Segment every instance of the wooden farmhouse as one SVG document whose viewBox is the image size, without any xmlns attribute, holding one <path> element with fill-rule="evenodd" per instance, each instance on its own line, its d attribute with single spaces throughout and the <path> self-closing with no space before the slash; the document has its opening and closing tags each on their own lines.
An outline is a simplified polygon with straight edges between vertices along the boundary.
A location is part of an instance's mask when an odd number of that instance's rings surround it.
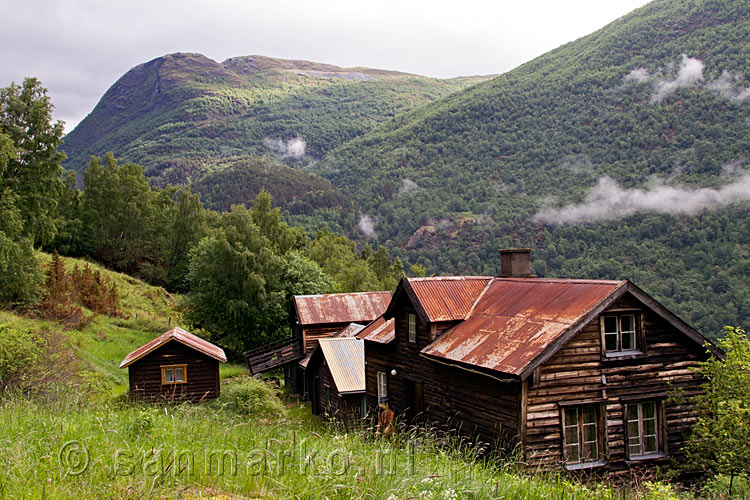
<svg viewBox="0 0 750 500">
<path fill-rule="evenodd" d="M 244 357 L 250 372 L 255 375 L 284 366 L 284 371 L 286 384 L 299 394 L 306 398 L 310 396 L 309 378 L 305 376 L 305 371 L 313 350 L 317 347 L 317 340 L 334 336 L 346 336 L 344 330 L 352 323 L 366 325 L 384 313 L 393 295 L 389 291 L 348 293 L 295 296 L 290 313 L 290 320 L 292 328 L 292 338 L 245 352 Z"/>
<path fill-rule="evenodd" d="M 171 400 L 176 399 L 201 400 L 217 398 L 220 394 L 219 363 L 227 360 L 223 350 L 207 341 L 180 328 L 176 327 L 168 331 L 127 355 L 119 367 L 129 369 L 130 398 L 134 400 L 156 399 Z"/>
<path fill-rule="evenodd" d="M 348 429 L 361 427 L 367 414 L 367 403 L 365 393 L 365 374 L 364 341 L 353 337 L 318 338 L 318 345 L 312 353 L 306 371 L 307 385 L 310 389 L 310 400 L 313 414 L 330 417 L 340 422 Z"/>
<path fill-rule="evenodd" d="M 537 278 L 530 276 L 529 249 L 501 251 L 501 277 L 468 276 L 402 279 L 384 316 L 358 334 L 365 342 L 367 405 L 372 409 L 384 395 L 398 415 L 410 422 L 425 420 L 433 425 L 451 426 L 491 446 L 521 446 L 527 463 L 539 467 L 594 468 L 615 472 L 637 467 L 667 464 L 671 457 L 678 457 L 694 411 L 689 399 L 700 390 L 701 376 L 692 370 L 702 359 L 722 353 L 705 338 L 629 281 L 609 281 Z M 672 389 L 682 389 L 688 402 L 680 404 L 669 399 Z"/>
</svg>

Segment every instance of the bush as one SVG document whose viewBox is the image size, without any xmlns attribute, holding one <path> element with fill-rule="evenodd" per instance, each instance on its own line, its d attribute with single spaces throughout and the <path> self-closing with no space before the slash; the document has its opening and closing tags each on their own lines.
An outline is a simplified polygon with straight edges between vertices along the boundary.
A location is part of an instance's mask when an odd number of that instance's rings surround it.
<svg viewBox="0 0 750 500">
<path fill-rule="evenodd" d="M 29 306 L 37 301 L 41 294 L 41 286 L 43 279 L 43 275 L 33 250 L 30 239 L 18 241 L 13 241 L 0 230 L 0 306 L 9 307 L 20 307 Z"/>
<path fill-rule="evenodd" d="M 37 364 L 40 360 L 44 352 L 44 344 L 41 338 L 29 331 L 13 328 L 9 325 L 0 325 L 0 385 L 4 388 L 23 384 L 29 375 L 28 368 Z"/>
<path fill-rule="evenodd" d="M 286 410 L 272 387 L 266 382 L 246 375 L 242 375 L 226 380 L 223 386 L 220 401 L 227 403 L 238 414 L 262 418 L 281 417 L 286 416 Z"/>
<path fill-rule="evenodd" d="M 77 362 L 73 354 L 64 344 L 63 340 L 59 335 L 45 330 L 37 331 L 22 329 L 6 324 L 0 324 L 0 388 L 5 389 L 11 388 L 41 393 L 45 393 L 56 382 L 68 383 L 78 372 Z"/>
</svg>

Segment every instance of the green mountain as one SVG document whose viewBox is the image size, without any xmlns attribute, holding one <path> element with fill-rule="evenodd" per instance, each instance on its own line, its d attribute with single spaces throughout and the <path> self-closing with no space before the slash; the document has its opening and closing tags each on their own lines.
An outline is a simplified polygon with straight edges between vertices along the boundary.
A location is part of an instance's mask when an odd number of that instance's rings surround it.
<svg viewBox="0 0 750 500">
<path fill-rule="evenodd" d="M 723 324 L 750 323 L 750 174 L 750 1 L 657 0 L 585 37 L 558 48 L 507 73 L 404 114 L 344 144 L 307 169 L 330 179 L 333 185 L 350 195 L 363 211 L 363 230 L 411 262 L 418 262 L 434 273 L 494 273 L 497 269 L 496 249 L 513 244 L 534 247 L 534 269 L 539 275 L 599 278 L 631 278 L 705 333 L 715 336 Z"/>
<path fill-rule="evenodd" d="M 160 57 L 130 70 L 107 91 L 95 108 L 65 139 L 63 149 L 69 157 L 64 166 L 80 172 L 87 166 L 89 156 L 113 151 L 119 160 L 140 163 L 155 184 L 194 182 L 207 173 L 217 171 L 241 159 L 267 155 L 289 165 L 300 166 L 320 158 L 332 149 L 400 113 L 434 100 L 486 78 L 481 77 L 441 80 L 402 73 L 364 68 L 342 68 L 330 65 L 253 56 L 231 58 L 220 64 L 202 55 L 178 53 Z"/>
</svg>

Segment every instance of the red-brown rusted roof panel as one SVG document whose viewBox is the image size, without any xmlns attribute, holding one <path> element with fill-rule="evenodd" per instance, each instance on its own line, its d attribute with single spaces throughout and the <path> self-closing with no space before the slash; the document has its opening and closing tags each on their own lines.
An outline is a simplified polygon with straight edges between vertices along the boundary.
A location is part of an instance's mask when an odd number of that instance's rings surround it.
<svg viewBox="0 0 750 500">
<path fill-rule="evenodd" d="M 468 318 L 451 329 L 422 351 L 428 355 L 517 376 L 556 339 L 577 323 L 585 315 L 627 282 L 621 281 L 570 280 L 530 278 L 495 278 L 475 306 Z"/>
<path fill-rule="evenodd" d="M 345 338 L 358 337 L 359 332 L 365 328 L 365 325 L 360 324 L 356 323 L 351 323 L 340 330 L 327 338 Z M 309 351 L 305 357 L 298 362 L 299 366 L 306 370 L 312 355 L 315 349 Z"/>
<path fill-rule="evenodd" d="M 464 319 L 481 293 L 492 279 L 491 277 L 469 276 L 414 278 L 408 279 L 408 285 L 416 296 L 427 315 L 430 322 L 456 321 Z"/>
<path fill-rule="evenodd" d="M 386 321 L 383 316 L 380 316 L 357 334 L 357 338 L 364 340 L 385 344 L 389 343 L 395 339 L 395 320 L 392 318 Z"/>
<path fill-rule="evenodd" d="M 294 301 L 300 325 L 316 325 L 336 323 L 350 323 L 354 322 L 367 323 L 375 319 L 385 311 L 391 299 L 391 292 L 387 291 L 348 293 L 318 295 L 295 296 Z"/>
<path fill-rule="evenodd" d="M 140 347 L 129 354 L 125 358 L 120 364 L 120 368 L 124 368 L 170 341 L 175 340 L 204 354 L 221 362 L 226 362 L 227 359 L 223 349 L 201 338 L 178 327 L 175 327 Z"/>
<path fill-rule="evenodd" d="M 358 338 L 322 338 L 318 340 L 319 346 L 325 359 L 339 393 L 353 393 L 365 391 L 365 369 L 364 342 Z"/>
</svg>

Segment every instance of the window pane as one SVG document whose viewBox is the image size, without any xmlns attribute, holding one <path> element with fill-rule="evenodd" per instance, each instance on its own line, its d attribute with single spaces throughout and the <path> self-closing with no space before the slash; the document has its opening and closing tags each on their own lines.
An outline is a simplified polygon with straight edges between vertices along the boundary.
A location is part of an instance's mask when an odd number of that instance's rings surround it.
<svg viewBox="0 0 750 500">
<path fill-rule="evenodd" d="M 632 404 L 627 406 L 627 419 L 630 421 L 638 420 L 638 405 Z"/>
<path fill-rule="evenodd" d="M 163 374 L 164 382 L 172 382 L 174 381 L 173 374 L 173 370 L 170 368 L 166 368 L 164 369 L 163 370 Z"/>
<path fill-rule="evenodd" d="M 597 430 L 595 424 L 588 424 L 584 426 L 584 441 L 591 442 L 596 441 L 597 437 Z"/>
<path fill-rule="evenodd" d="M 594 406 L 586 406 L 582 408 L 583 416 L 583 423 L 596 423 L 596 410 Z"/>
<path fill-rule="evenodd" d="M 649 402 L 647 403 L 643 403 L 643 412 L 644 418 L 653 418 L 655 415 L 655 403 L 653 402 Z"/>
<path fill-rule="evenodd" d="M 609 334 L 605 334 L 605 351 L 618 351 L 618 334 L 611 334 L 607 333 Z"/>
<path fill-rule="evenodd" d="M 578 430 L 577 426 L 575 427 L 566 427 L 565 432 L 565 441 L 567 445 L 573 444 L 577 445 L 578 441 Z"/>
<path fill-rule="evenodd" d="M 632 456 L 637 456 L 642 454 L 641 451 L 639 442 L 635 444 L 631 444 L 628 449 L 629 450 L 629 454 L 632 458 Z"/>
<path fill-rule="evenodd" d="M 617 322 L 617 316 L 604 316 L 604 333 L 618 333 Z"/>
<path fill-rule="evenodd" d="M 569 408 L 565 410 L 565 425 L 568 426 L 576 425 L 577 427 L 578 421 L 578 408 Z"/>
<path fill-rule="evenodd" d="M 649 435 L 655 435 L 655 420 L 651 419 L 649 420 L 645 420 L 644 423 L 644 435 L 648 436 Z"/>
<path fill-rule="evenodd" d="M 575 445 L 570 445 L 565 447 L 565 459 L 567 462 L 576 463 L 580 460 L 579 456 L 579 452 L 578 445 L 574 444 Z"/>
<path fill-rule="evenodd" d="M 598 451 L 597 442 L 591 443 L 585 443 L 584 448 L 583 461 L 593 461 L 598 459 Z"/>
<path fill-rule="evenodd" d="M 639 423 L 637 420 L 634 422 L 629 422 L 627 426 L 627 429 L 628 435 L 631 438 L 639 439 L 638 438 L 640 435 L 639 427 Z"/>
<path fill-rule="evenodd" d="M 620 317 L 621 325 L 621 332 L 635 332 L 635 323 L 633 315 L 625 315 Z"/>
<path fill-rule="evenodd" d="M 635 349 L 635 338 L 634 333 L 622 333 L 622 350 L 631 350 Z"/>
<path fill-rule="evenodd" d="M 178 382 L 183 382 L 185 381 L 184 372 L 184 368 L 180 367 L 179 368 L 175 368 L 175 381 Z"/>
<path fill-rule="evenodd" d="M 644 439 L 644 453 L 653 453 L 657 451 L 656 441 L 656 437 L 654 436 L 652 437 L 648 437 Z"/>
</svg>

